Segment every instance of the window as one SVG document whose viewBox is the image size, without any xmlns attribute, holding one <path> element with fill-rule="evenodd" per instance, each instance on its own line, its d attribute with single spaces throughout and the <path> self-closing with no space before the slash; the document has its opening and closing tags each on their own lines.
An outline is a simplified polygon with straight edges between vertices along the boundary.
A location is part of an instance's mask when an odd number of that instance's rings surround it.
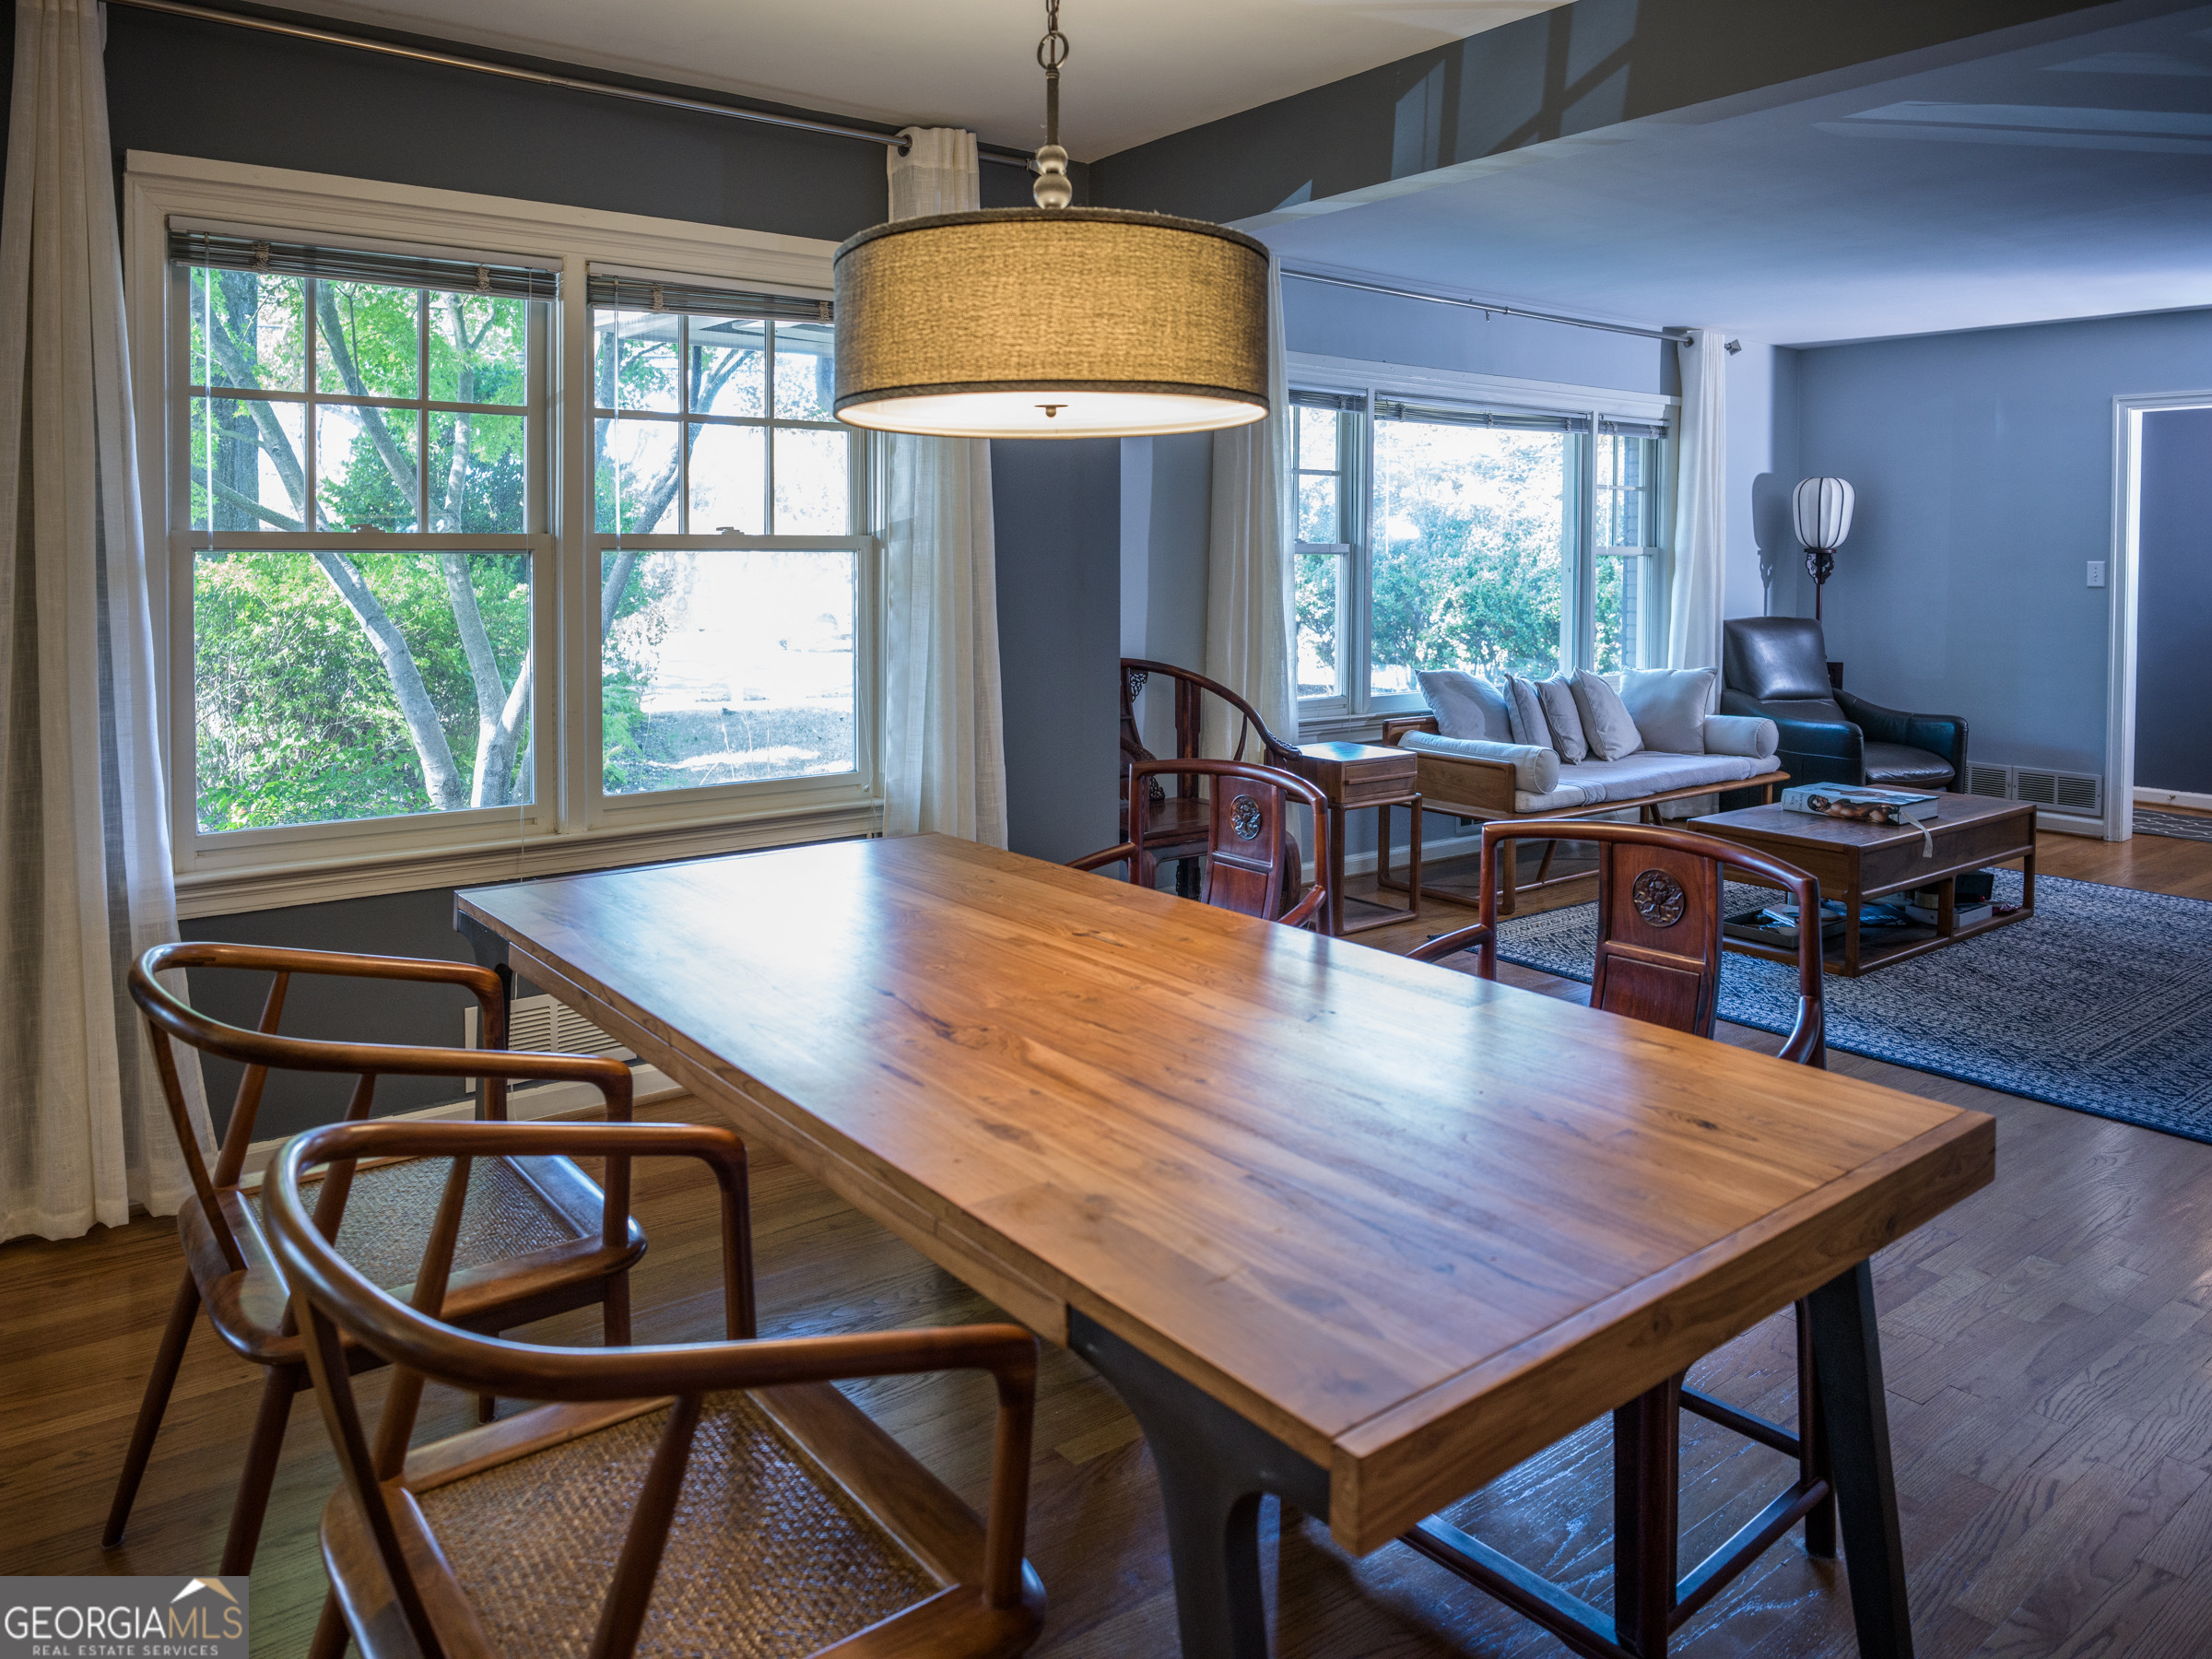
<svg viewBox="0 0 2212 1659">
<path fill-rule="evenodd" d="M 1420 704 L 1418 673 L 1441 667 L 1543 677 L 1584 665 L 1603 671 L 1647 665 L 1663 628 L 1659 540 L 1665 424 L 1588 411 L 1493 406 L 1445 398 L 1296 390 L 1298 685 L 1305 719 L 1363 718 Z"/>
<path fill-rule="evenodd" d="M 862 548 L 851 539 L 858 436 L 833 419 L 832 330 L 826 303 L 594 277 L 594 533 L 603 642 L 601 666 L 602 792 L 613 797 L 854 771 L 858 764 L 856 639 Z"/>
<path fill-rule="evenodd" d="M 179 226 L 163 232 L 169 470 L 160 488 L 171 551 L 171 760 L 180 887 L 348 860 L 417 860 L 420 879 L 379 878 L 383 890 L 466 876 L 479 849 L 517 850 L 487 874 L 618 862 L 608 837 L 705 851 L 812 833 L 851 833 L 872 827 L 875 552 L 869 441 L 831 418 L 833 318 L 819 289 L 640 277 L 571 253 L 534 260 L 330 245 L 303 231 L 235 234 Z M 777 248 L 763 261 L 778 277 L 798 258 Z M 556 392 L 565 379 L 588 390 L 571 406 Z"/>
</svg>

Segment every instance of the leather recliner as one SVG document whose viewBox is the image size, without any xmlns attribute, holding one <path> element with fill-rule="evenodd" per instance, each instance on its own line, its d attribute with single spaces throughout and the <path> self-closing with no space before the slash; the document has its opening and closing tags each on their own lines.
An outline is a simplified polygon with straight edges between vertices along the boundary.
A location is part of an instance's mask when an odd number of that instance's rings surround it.
<svg viewBox="0 0 2212 1659">
<path fill-rule="evenodd" d="M 1822 631 L 1817 620 L 1765 616 L 1724 621 L 1723 713 L 1773 719 L 1782 734 L 1776 764 L 1795 784 L 1825 782 L 1927 790 L 1946 788 L 1964 777 L 1968 724 L 1958 717 L 1900 712 L 1830 686 Z"/>
</svg>

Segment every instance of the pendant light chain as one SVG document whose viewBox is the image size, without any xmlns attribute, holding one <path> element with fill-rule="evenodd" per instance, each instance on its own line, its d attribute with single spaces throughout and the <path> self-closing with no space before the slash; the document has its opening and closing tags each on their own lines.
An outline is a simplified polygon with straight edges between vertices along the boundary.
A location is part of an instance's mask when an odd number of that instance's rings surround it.
<svg viewBox="0 0 2212 1659">
<path fill-rule="evenodd" d="M 1032 194 L 1039 207 L 1058 208 L 1068 206 L 1073 197 L 1072 182 L 1066 176 L 1068 156 L 1059 143 L 1059 71 L 1070 53 L 1068 41 L 1059 28 L 1060 0 L 1045 0 L 1047 30 L 1037 47 L 1037 61 L 1045 73 L 1046 93 L 1046 143 L 1036 154 L 1037 177 Z"/>
</svg>

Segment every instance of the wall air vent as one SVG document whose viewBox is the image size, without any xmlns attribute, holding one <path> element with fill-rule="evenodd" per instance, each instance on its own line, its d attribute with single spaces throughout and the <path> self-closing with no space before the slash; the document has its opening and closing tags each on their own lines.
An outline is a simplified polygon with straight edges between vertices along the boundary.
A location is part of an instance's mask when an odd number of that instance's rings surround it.
<svg viewBox="0 0 2212 1659">
<path fill-rule="evenodd" d="M 1978 796 L 2017 800 L 2066 814 L 2093 818 L 2101 816 L 2103 779 L 2098 774 L 2077 774 L 2038 768 L 2002 766 L 1969 762 L 1964 793 Z"/>
<path fill-rule="evenodd" d="M 2010 798 L 2010 776 L 2008 768 L 1970 762 L 1966 770 L 1965 794 L 1994 798 Z"/>
<path fill-rule="evenodd" d="M 547 994 L 516 999 L 511 1004 L 509 1048 L 514 1050 L 593 1054 L 628 1062 L 636 1056 L 616 1039 Z M 473 1049 L 481 1047 L 478 1010 L 473 1002 L 465 1010 L 465 1046 Z M 467 1079 L 468 1092 L 475 1093 L 476 1079 Z"/>
</svg>

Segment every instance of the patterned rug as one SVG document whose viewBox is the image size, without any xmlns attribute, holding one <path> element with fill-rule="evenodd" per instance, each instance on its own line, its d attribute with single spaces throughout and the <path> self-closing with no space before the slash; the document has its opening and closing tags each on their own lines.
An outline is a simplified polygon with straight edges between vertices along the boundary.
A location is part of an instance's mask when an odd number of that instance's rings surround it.
<svg viewBox="0 0 2212 1659">
<path fill-rule="evenodd" d="M 1852 981 L 1830 975 L 1826 982 L 1827 1041 L 1833 1048 L 2212 1144 L 2212 902 L 2043 876 L 2033 919 Z M 1520 965 L 1588 983 L 1595 955 L 1594 901 L 1501 923 L 1500 955 Z M 1781 1035 L 1794 1018 L 1795 967 L 1729 953 L 1724 958 L 1719 1015 L 1724 1019 Z M 1729 910 L 1758 908 L 1772 894 L 1730 885 Z M 1995 897 L 2018 902 L 2020 877 L 2001 869 Z"/>
<path fill-rule="evenodd" d="M 2136 832 L 2201 841 L 2212 842 L 2212 816 L 2187 813 L 2158 811 L 2138 806 L 2133 809 L 2133 826 Z"/>
</svg>

